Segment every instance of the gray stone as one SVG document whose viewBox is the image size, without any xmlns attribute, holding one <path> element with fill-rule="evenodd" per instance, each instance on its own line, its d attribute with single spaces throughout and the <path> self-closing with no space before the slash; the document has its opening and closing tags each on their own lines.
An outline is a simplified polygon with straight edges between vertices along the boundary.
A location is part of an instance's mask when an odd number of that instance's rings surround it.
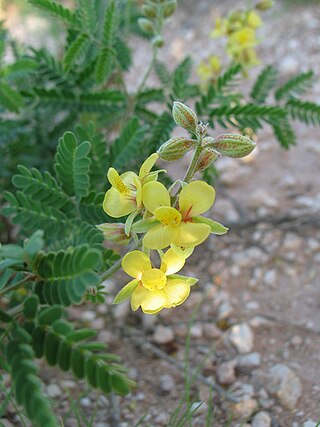
<svg viewBox="0 0 320 427">
<path fill-rule="evenodd" d="M 247 323 L 243 323 L 232 326 L 228 332 L 228 338 L 230 342 L 234 345 L 239 353 L 243 354 L 248 353 L 252 350 L 253 346 L 253 342 L 254 336 L 252 331 L 250 327 Z"/>
<path fill-rule="evenodd" d="M 174 390 L 175 388 L 175 383 L 174 379 L 171 375 L 167 374 L 163 374 L 165 375 L 161 375 L 160 380 L 160 387 L 163 392 L 170 392 Z"/>
<path fill-rule="evenodd" d="M 241 419 L 250 417 L 257 407 L 258 406 L 258 402 L 254 399 L 250 398 L 244 398 L 244 399 L 236 403 L 229 403 L 227 406 L 228 410 L 234 415 L 235 419 Z"/>
<path fill-rule="evenodd" d="M 237 367 L 244 368 L 248 368 L 250 369 L 255 368 L 260 366 L 261 362 L 261 357 L 260 353 L 255 352 L 244 355 L 238 356 L 237 361 Z"/>
<path fill-rule="evenodd" d="M 300 237 L 293 233 L 287 233 L 287 235 L 286 235 L 283 243 L 282 248 L 287 251 L 296 251 L 300 249 L 301 247 L 302 242 L 300 238 Z"/>
<path fill-rule="evenodd" d="M 257 209 L 262 207 L 275 208 L 278 206 L 278 202 L 271 193 L 267 192 L 264 188 L 260 188 L 256 190 L 250 195 L 250 197 L 248 203 L 249 207 L 254 208 L 252 209 Z"/>
<path fill-rule="evenodd" d="M 225 301 L 219 306 L 217 312 L 217 316 L 219 320 L 228 318 L 229 317 L 230 317 L 233 311 L 233 308 L 229 301 Z"/>
<path fill-rule="evenodd" d="M 287 56 L 283 58 L 280 65 L 280 71 L 285 75 L 291 75 L 297 73 L 299 69 L 299 62 L 297 58 L 292 56 Z"/>
<path fill-rule="evenodd" d="M 196 338 L 201 338 L 203 335 L 203 328 L 202 324 L 198 323 L 196 323 L 192 325 L 190 329 L 190 333 L 191 337 Z"/>
<path fill-rule="evenodd" d="M 218 382 L 223 385 L 228 385 L 232 384 L 236 380 L 235 369 L 237 362 L 236 360 L 232 360 L 230 361 L 224 362 L 217 366 L 216 373 Z"/>
<path fill-rule="evenodd" d="M 281 405 L 288 409 L 294 409 L 302 393 L 302 385 L 300 380 L 296 374 L 287 366 L 283 364 L 277 364 L 271 368 L 269 375 L 268 390 L 272 393 L 278 398 Z"/>
<path fill-rule="evenodd" d="M 130 311 L 129 301 L 126 301 L 121 304 L 119 304 L 113 307 L 113 314 L 115 319 L 119 321 L 121 321 L 125 320 L 128 315 Z"/>
<path fill-rule="evenodd" d="M 49 384 L 46 388 L 46 393 L 49 397 L 54 399 L 60 396 L 61 396 L 62 392 L 60 388 L 57 384 Z"/>
<path fill-rule="evenodd" d="M 213 339 L 221 338 L 222 334 L 222 331 L 213 323 L 206 323 L 203 325 L 203 329 L 205 337 Z"/>
<path fill-rule="evenodd" d="M 80 405 L 87 408 L 91 406 L 92 404 L 91 400 L 89 399 L 91 398 L 85 397 L 84 397 L 80 399 Z"/>
<path fill-rule="evenodd" d="M 163 326 L 162 325 L 158 325 L 155 330 L 154 334 L 153 335 L 153 341 L 157 344 L 166 344 L 172 342 L 174 339 L 174 332 L 172 328 Z"/>
<path fill-rule="evenodd" d="M 272 269 L 267 271 L 266 271 L 263 278 L 264 283 L 270 286 L 275 286 L 277 278 L 277 274 L 276 270 Z"/>
<path fill-rule="evenodd" d="M 317 426 L 317 422 L 312 420 L 307 420 L 307 421 L 303 423 L 303 427 L 315 427 Z"/>
<path fill-rule="evenodd" d="M 253 427 L 271 427 L 271 419 L 270 415 L 266 412 L 264 411 L 263 411 L 256 413 L 252 420 L 251 425 Z"/>
</svg>

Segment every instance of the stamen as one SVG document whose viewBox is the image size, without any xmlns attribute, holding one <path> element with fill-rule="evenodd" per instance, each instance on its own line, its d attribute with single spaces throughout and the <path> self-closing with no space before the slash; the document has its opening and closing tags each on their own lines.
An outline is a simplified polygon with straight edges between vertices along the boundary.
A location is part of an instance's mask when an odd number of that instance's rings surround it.
<svg viewBox="0 0 320 427">
<path fill-rule="evenodd" d="M 128 194 L 129 193 L 129 189 L 127 187 L 121 179 L 117 171 L 113 168 L 109 168 L 107 175 L 109 181 L 112 186 L 117 189 L 120 193 L 124 194 Z"/>
</svg>

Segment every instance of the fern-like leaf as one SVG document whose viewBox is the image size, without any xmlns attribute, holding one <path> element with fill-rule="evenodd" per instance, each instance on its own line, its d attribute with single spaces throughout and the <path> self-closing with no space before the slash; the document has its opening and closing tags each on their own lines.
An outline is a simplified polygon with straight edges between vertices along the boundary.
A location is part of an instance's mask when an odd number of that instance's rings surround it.
<svg viewBox="0 0 320 427">
<path fill-rule="evenodd" d="M 285 119 L 278 125 L 273 125 L 273 130 L 276 137 L 281 146 L 285 149 L 289 149 L 291 145 L 295 145 L 296 143 L 296 137 L 293 129 L 290 123 L 287 119 Z"/>
<path fill-rule="evenodd" d="M 70 72 L 76 61 L 83 52 L 83 50 L 85 47 L 88 41 L 88 35 L 86 34 L 80 34 L 71 44 L 67 49 L 64 59 L 64 69 L 66 72 Z"/>
<path fill-rule="evenodd" d="M 314 78 L 314 74 L 311 70 L 310 72 L 301 73 L 295 76 L 289 80 L 281 86 L 276 90 L 275 95 L 276 100 L 288 99 L 289 98 L 297 96 L 295 95 L 300 95 L 307 91 L 310 87 Z"/>
<path fill-rule="evenodd" d="M 237 64 L 231 66 L 221 75 L 220 75 L 217 81 L 216 86 L 217 90 L 222 93 L 226 93 L 233 89 L 235 84 L 236 84 L 240 73 L 242 69 L 241 65 Z"/>
<path fill-rule="evenodd" d="M 48 304 L 62 304 L 66 306 L 73 304 L 80 303 L 87 289 L 91 286 L 95 286 L 99 281 L 98 275 L 93 271 L 101 262 L 101 252 L 86 245 L 79 245 L 76 247 L 70 247 L 66 250 L 62 250 L 57 252 L 51 252 L 40 257 L 36 263 L 36 268 L 35 272 L 42 280 L 37 286 L 36 291 L 41 299 Z"/>
<path fill-rule="evenodd" d="M 49 13 L 67 23 L 70 25 L 79 25 L 79 23 L 76 17 L 73 12 L 63 6 L 62 5 L 50 0 L 28 0 L 29 3 Z"/>
<path fill-rule="evenodd" d="M 114 55 L 113 50 L 109 47 L 103 49 L 100 53 L 97 58 L 96 67 L 96 80 L 98 84 L 100 84 L 108 80 L 109 77 L 112 71 L 113 65 L 113 59 Z"/>
<path fill-rule="evenodd" d="M 141 149 L 142 145 L 144 141 L 144 136 L 146 129 L 140 125 L 138 119 L 134 117 L 127 123 L 123 129 L 121 134 L 117 140 L 113 144 L 111 148 L 111 162 L 114 167 L 120 170 L 127 169 L 129 160 L 134 159 Z"/>
<path fill-rule="evenodd" d="M 54 167 L 58 179 L 63 189 L 68 195 L 85 196 L 88 194 L 90 182 L 89 177 L 89 172 L 91 161 L 88 156 L 91 146 L 89 142 L 85 141 L 78 145 L 76 137 L 73 132 L 67 132 L 60 138 L 55 159 L 56 163 Z"/>
<path fill-rule="evenodd" d="M 171 132 L 175 126 L 175 123 L 172 118 L 172 115 L 167 112 L 163 112 L 159 117 L 152 127 L 152 132 L 147 142 L 147 153 L 150 154 L 155 151 L 165 142 L 169 139 Z"/>
<path fill-rule="evenodd" d="M 19 92 L 15 90 L 5 82 L 4 81 L 0 81 L 0 105 L 12 112 L 18 113 L 23 104 L 23 99 Z"/>
<path fill-rule="evenodd" d="M 111 0 L 106 11 L 105 18 L 103 26 L 103 40 L 104 44 L 108 47 L 112 46 L 114 41 L 117 30 L 118 24 L 118 19 L 116 5 L 115 0 Z"/>
<path fill-rule="evenodd" d="M 261 104 L 265 102 L 270 92 L 276 84 L 277 78 L 277 74 L 278 74 L 276 69 L 270 65 L 267 65 L 261 72 L 258 76 L 250 94 L 251 98 L 259 104 Z"/>
<path fill-rule="evenodd" d="M 293 119 L 303 122 L 308 125 L 314 125 L 312 126 L 320 125 L 320 105 L 312 102 L 297 100 L 299 99 L 290 99 L 286 104 L 286 108 Z"/>
<path fill-rule="evenodd" d="M 47 171 L 42 174 L 36 168 L 29 169 L 19 164 L 18 169 L 20 173 L 16 175 L 14 175 L 12 181 L 15 187 L 22 190 L 35 200 L 65 211 L 70 211 L 75 208 L 71 200 L 62 190 L 53 176 Z"/>
</svg>

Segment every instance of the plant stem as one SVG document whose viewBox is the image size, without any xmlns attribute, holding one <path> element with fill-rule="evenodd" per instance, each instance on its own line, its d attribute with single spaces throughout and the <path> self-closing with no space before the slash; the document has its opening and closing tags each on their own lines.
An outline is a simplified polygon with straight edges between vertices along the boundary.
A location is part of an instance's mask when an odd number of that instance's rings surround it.
<svg viewBox="0 0 320 427">
<path fill-rule="evenodd" d="M 122 257 L 117 261 L 107 270 L 100 276 L 101 282 L 105 281 L 108 278 L 114 274 L 121 266 L 122 261 L 123 257 Z M 132 247 L 126 252 L 129 252 L 136 249 L 140 246 L 142 241 L 142 236 L 138 241 L 133 244 Z"/>
<path fill-rule="evenodd" d="M 137 99 L 139 95 L 142 91 L 143 90 L 147 80 L 152 70 L 157 57 L 158 49 L 157 47 L 153 46 L 152 51 L 152 59 L 147 69 L 139 86 L 137 92 L 135 96 L 135 99 Z"/>
<path fill-rule="evenodd" d="M 196 149 L 194 153 L 193 158 L 190 164 L 183 180 L 184 182 L 189 183 L 193 176 L 195 172 L 196 167 L 201 153 L 203 149 L 201 145 L 199 144 Z"/>
<path fill-rule="evenodd" d="M 6 287 L 0 291 L 0 297 L 6 294 L 7 293 L 17 289 L 24 285 L 27 282 L 36 278 L 36 276 L 32 274 L 25 277 L 25 278 L 11 285 Z"/>
</svg>

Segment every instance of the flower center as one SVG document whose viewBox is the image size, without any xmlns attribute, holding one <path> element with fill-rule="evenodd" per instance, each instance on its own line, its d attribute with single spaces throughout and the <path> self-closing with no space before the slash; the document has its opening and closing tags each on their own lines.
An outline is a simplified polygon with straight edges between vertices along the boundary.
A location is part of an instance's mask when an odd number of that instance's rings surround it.
<svg viewBox="0 0 320 427">
<path fill-rule="evenodd" d="M 125 194 L 129 194 L 130 191 L 124 183 L 120 177 L 118 173 L 114 168 L 110 168 L 108 171 L 107 176 L 110 183 L 113 187 L 117 189 L 120 193 Z"/>
<path fill-rule="evenodd" d="M 175 227 L 180 225 L 182 217 L 180 213 L 177 209 L 170 207 L 159 207 L 154 211 L 154 215 L 156 219 L 162 223 L 164 225 L 172 227 Z"/>
<path fill-rule="evenodd" d="M 141 281 L 144 287 L 152 291 L 152 290 L 156 290 L 161 289 L 166 285 L 167 279 L 165 274 L 160 269 L 154 268 L 153 269 L 147 270 L 143 272 L 141 279 Z"/>
</svg>

